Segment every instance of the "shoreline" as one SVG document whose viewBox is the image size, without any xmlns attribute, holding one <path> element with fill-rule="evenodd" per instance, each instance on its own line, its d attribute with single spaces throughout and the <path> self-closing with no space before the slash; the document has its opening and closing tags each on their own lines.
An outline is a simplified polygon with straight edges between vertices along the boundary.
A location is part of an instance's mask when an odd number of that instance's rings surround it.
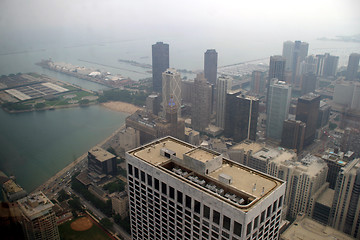
<svg viewBox="0 0 360 240">
<path fill-rule="evenodd" d="M 88 153 L 86 152 L 80 156 L 75 160 L 67 165 L 62 169 L 60 170 L 54 175 L 48 179 L 43 183 L 32 191 L 30 192 L 32 193 L 36 192 L 41 191 L 46 195 L 50 194 L 45 190 L 42 190 L 45 188 L 50 185 L 50 183 L 56 181 L 54 180 L 58 178 L 61 176 L 83 161 L 86 161 Z M 101 147 L 107 142 L 113 138 L 117 133 L 125 128 L 125 124 L 124 124 L 121 126 L 116 130 L 108 137 L 99 143 L 94 146 L 99 146 Z"/>
<path fill-rule="evenodd" d="M 75 160 L 67 165 L 62 169 L 60 170 L 54 175 L 48 179 L 39 186 L 35 188 L 32 192 L 43 191 L 45 195 L 49 195 L 49 191 L 45 188 L 47 187 L 53 182 L 60 177 L 80 163 L 87 160 L 87 152 L 86 152 L 80 156 Z M 132 114 L 138 110 L 142 108 L 129 103 L 116 101 L 110 101 L 112 102 L 108 102 L 99 104 L 101 106 L 107 108 L 111 110 L 120 112 L 128 114 Z M 125 127 L 125 122 L 123 125 L 116 130 L 109 136 L 99 143 L 94 146 L 100 146 L 102 147 L 104 145 L 114 137 L 120 131 L 124 129 Z"/>
</svg>

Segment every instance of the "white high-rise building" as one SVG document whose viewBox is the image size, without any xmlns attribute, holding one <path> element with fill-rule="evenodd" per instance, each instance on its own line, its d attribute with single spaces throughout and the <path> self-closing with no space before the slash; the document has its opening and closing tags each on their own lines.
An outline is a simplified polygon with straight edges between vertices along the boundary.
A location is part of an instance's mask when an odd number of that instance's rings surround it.
<svg viewBox="0 0 360 240">
<path fill-rule="evenodd" d="M 165 118 L 165 110 L 170 101 L 172 98 L 178 108 L 178 117 L 181 117 L 181 78 L 180 73 L 178 73 L 175 69 L 169 68 L 164 72 L 162 74 L 162 97 L 163 115 Z"/>
<path fill-rule="evenodd" d="M 285 71 L 291 71 L 292 63 L 293 59 L 293 55 L 294 47 L 295 46 L 294 42 L 290 41 L 287 41 L 283 43 L 283 49 L 282 56 L 286 59 L 285 66 Z"/>
<path fill-rule="evenodd" d="M 267 110 L 266 133 L 267 137 L 272 139 L 281 140 L 283 126 L 283 122 L 287 119 L 290 104 L 291 96 L 291 86 L 287 85 L 285 82 L 279 81 L 276 79 L 272 79 L 270 85 L 268 97 Z"/>
<path fill-rule="evenodd" d="M 128 184 L 130 211 L 131 231 L 132 239 L 229 239 L 233 240 L 248 239 L 278 239 L 285 191 L 285 185 L 283 181 L 234 162 L 225 158 L 220 154 L 211 150 L 197 147 L 171 137 L 166 137 L 127 152 L 126 157 L 128 172 Z"/>
<path fill-rule="evenodd" d="M 226 100 L 226 96 L 227 92 L 231 90 L 233 78 L 229 76 L 223 75 L 224 76 L 220 76 L 217 80 L 217 87 L 216 116 L 216 126 L 217 126 L 223 129 L 225 128 L 225 114 Z"/>
</svg>

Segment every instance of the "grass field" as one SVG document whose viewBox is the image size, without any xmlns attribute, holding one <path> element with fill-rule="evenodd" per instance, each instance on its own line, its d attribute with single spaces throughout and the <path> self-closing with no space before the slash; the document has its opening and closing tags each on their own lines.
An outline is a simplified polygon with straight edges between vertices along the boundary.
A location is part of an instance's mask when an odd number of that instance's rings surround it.
<svg viewBox="0 0 360 240">
<path fill-rule="evenodd" d="M 111 238 L 109 237 L 95 224 L 89 229 L 85 231 L 75 231 L 71 228 L 70 224 L 76 220 L 72 220 L 60 225 L 59 228 L 60 236 L 61 240 L 111 240 Z"/>
</svg>

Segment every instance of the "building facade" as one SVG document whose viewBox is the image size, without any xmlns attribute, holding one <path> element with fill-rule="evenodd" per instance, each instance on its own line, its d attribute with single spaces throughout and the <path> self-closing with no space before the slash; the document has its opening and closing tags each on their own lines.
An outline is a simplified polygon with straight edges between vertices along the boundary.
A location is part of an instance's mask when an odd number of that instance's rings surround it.
<svg viewBox="0 0 360 240">
<path fill-rule="evenodd" d="M 273 79 L 268 91 L 267 113 L 266 128 L 266 134 L 267 138 L 269 138 L 277 140 L 281 140 L 282 133 L 283 127 L 283 123 L 288 117 L 289 108 L 290 104 L 291 96 L 291 87 L 284 82 Z"/>
<path fill-rule="evenodd" d="M 315 138 L 316 131 L 317 127 L 318 115 L 320 104 L 320 95 L 318 95 L 313 93 L 309 93 L 299 98 L 298 101 L 296 109 L 296 120 L 299 120 L 305 123 L 306 125 L 304 144 L 304 146 L 307 146 L 311 144 Z"/>
<path fill-rule="evenodd" d="M 360 58 L 360 54 L 358 53 L 353 53 L 351 54 L 350 54 L 347 68 L 346 77 L 347 80 L 355 80 L 357 78 L 359 65 Z"/>
<path fill-rule="evenodd" d="M 209 49 L 205 52 L 204 57 L 204 71 L 205 77 L 209 83 L 216 85 L 217 74 L 217 70 L 218 54 L 215 49 Z"/>
<path fill-rule="evenodd" d="M 250 88 L 251 92 L 261 95 L 262 95 L 265 93 L 266 81 L 265 72 L 257 70 L 252 72 L 252 76 Z"/>
<path fill-rule="evenodd" d="M 360 223 L 360 159 L 355 159 L 343 167 L 338 176 L 335 188 L 335 193 L 331 211 L 330 216 L 330 226 L 331 226 L 350 235 L 355 238 L 359 239 L 360 237 L 359 227 Z"/>
<path fill-rule="evenodd" d="M 158 43 L 152 45 L 152 69 L 153 87 L 153 91 L 160 93 L 162 92 L 162 73 L 168 69 L 169 67 L 169 45 L 162 42 L 156 42 Z"/>
<path fill-rule="evenodd" d="M 224 135 L 227 137 L 233 138 L 234 141 L 239 142 L 246 139 L 256 140 L 257 124 L 259 108 L 259 99 L 255 97 L 242 94 L 240 91 L 234 91 L 227 93 L 226 101 L 225 114 L 225 122 Z"/>
<path fill-rule="evenodd" d="M 225 158 L 220 154 L 207 149 L 194 146 L 170 137 L 166 137 L 128 152 L 126 157 L 128 170 L 128 181 L 130 212 L 131 231 L 132 239 L 208 239 L 212 238 L 237 240 L 244 239 L 278 239 L 285 191 L 285 182 L 238 164 Z"/>
<path fill-rule="evenodd" d="M 103 174 L 107 175 L 112 174 L 110 175 L 115 175 L 117 172 L 116 160 L 116 156 L 105 150 L 101 148 L 96 146 L 91 149 L 88 153 L 88 167 L 89 171 L 93 172 L 98 175 L 103 175 Z"/>
<path fill-rule="evenodd" d="M 305 134 L 306 124 L 300 121 L 292 120 L 287 119 L 289 120 L 285 120 L 283 124 L 283 128 L 281 140 L 281 144 L 280 145 L 285 148 L 296 150 L 298 154 L 299 153 L 303 150 L 303 146 Z"/>
<path fill-rule="evenodd" d="M 217 83 L 217 89 L 216 108 L 216 126 L 217 126 L 223 129 L 225 128 L 225 118 L 226 98 L 227 92 L 231 90 L 231 86 L 233 79 L 232 77 L 223 75 L 218 78 Z"/>
<path fill-rule="evenodd" d="M 52 209 L 54 205 L 42 192 L 36 192 L 18 201 L 18 204 L 23 217 L 21 221 L 24 233 L 26 239 L 33 240 L 40 240 L 44 239 L 53 240 L 60 240 L 60 237 L 56 221 L 55 213 Z"/>
<path fill-rule="evenodd" d="M 181 86 L 182 86 L 180 73 L 179 73 L 174 69 L 170 68 L 168 69 L 162 73 L 162 99 L 163 115 L 165 118 L 165 109 L 168 104 L 170 101 L 170 99 L 173 99 L 177 107 L 178 117 L 181 117 L 181 103 L 182 105 L 181 96 Z"/>
<path fill-rule="evenodd" d="M 316 55 L 318 61 L 317 64 L 317 75 L 320 76 L 328 77 L 330 76 L 334 77 L 336 76 L 339 58 L 338 56 L 332 56 L 328 53 L 326 53 L 322 55 Z"/>
<path fill-rule="evenodd" d="M 192 105 L 191 124 L 193 129 L 203 132 L 207 128 L 210 123 L 211 108 L 212 98 L 212 87 L 206 80 L 203 74 L 198 74 L 194 81 L 194 92 Z"/>
</svg>

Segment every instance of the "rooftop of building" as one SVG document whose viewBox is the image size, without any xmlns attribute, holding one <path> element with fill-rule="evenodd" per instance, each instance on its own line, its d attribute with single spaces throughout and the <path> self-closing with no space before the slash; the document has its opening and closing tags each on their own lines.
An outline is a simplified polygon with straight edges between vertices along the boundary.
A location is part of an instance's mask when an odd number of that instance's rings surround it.
<svg viewBox="0 0 360 240">
<path fill-rule="evenodd" d="M 116 156 L 109 152 L 101 148 L 96 146 L 97 147 L 93 147 L 89 152 L 91 154 L 99 161 L 103 162 L 111 159 L 116 157 Z"/>
<path fill-rule="evenodd" d="M 247 140 L 246 140 L 242 142 L 233 146 L 231 149 L 232 150 L 244 150 L 246 152 L 250 151 L 255 152 L 256 152 L 260 150 L 264 147 L 264 144 L 262 144 L 255 142 Z"/>
<path fill-rule="evenodd" d="M 245 94 L 241 94 L 236 97 L 241 98 L 248 100 L 257 101 L 260 99 L 255 96 L 253 96 Z"/>
<path fill-rule="evenodd" d="M 335 239 L 350 240 L 354 238 L 346 234 L 336 230 L 328 226 L 323 225 L 309 218 L 306 217 L 299 220 L 297 220 L 281 235 L 280 239 L 285 240 L 301 240 L 299 239 L 308 240 L 331 240 Z"/>
<path fill-rule="evenodd" d="M 317 201 L 317 202 L 330 208 L 332 207 L 332 202 L 334 197 L 335 191 L 335 190 L 328 188 L 319 196 L 319 197 Z"/>
<path fill-rule="evenodd" d="M 311 92 L 307 94 L 300 97 L 299 100 L 307 101 L 311 101 L 316 99 L 321 97 L 319 96 L 321 95 L 319 95 Z"/>
<path fill-rule="evenodd" d="M 18 201 L 19 206 L 24 215 L 31 220 L 35 219 L 43 215 L 48 212 L 47 211 L 51 210 L 54 205 L 45 195 L 45 194 L 41 192 L 37 192 L 31 194 L 26 197 L 19 200 Z"/>
<path fill-rule="evenodd" d="M 11 194 L 19 192 L 25 190 L 17 184 L 11 179 L 10 179 L 4 183 L 2 187 L 3 187 L 4 191 L 8 193 L 9 194 Z"/>
<path fill-rule="evenodd" d="M 171 137 L 166 137 L 143 146 L 128 152 L 127 154 L 132 155 L 155 166 L 180 179 L 198 188 L 246 211 L 256 204 L 261 198 L 269 194 L 282 185 L 285 182 L 234 162 L 225 158 L 221 154 L 205 148 L 197 147 Z M 197 170 L 193 169 L 188 165 L 184 163 L 184 156 L 204 164 L 210 161 L 220 161 L 220 165 L 209 172 L 202 173 Z M 225 183 L 223 179 L 228 179 L 229 181 Z"/>
<path fill-rule="evenodd" d="M 256 152 L 253 152 L 252 157 L 263 160 L 267 160 L 279 163 L 283 163 L 289 161 L 290 159 L 290 161 L 296 158 L 296 154 L 292 151 L 285 150 L 285 149 L 280 147 L 276 148 L 268 146 L 267 146 L 265 147 L 264 147 L 260 150 Z"/>
<path fill-rule="evenodd" d="M 176 71 L 177 70 L 173 68 L 169 68 L 164 72 L 163 73 L 163 74 L 168 75 L 178 75 L 180 74 Z"/>
</svg>

